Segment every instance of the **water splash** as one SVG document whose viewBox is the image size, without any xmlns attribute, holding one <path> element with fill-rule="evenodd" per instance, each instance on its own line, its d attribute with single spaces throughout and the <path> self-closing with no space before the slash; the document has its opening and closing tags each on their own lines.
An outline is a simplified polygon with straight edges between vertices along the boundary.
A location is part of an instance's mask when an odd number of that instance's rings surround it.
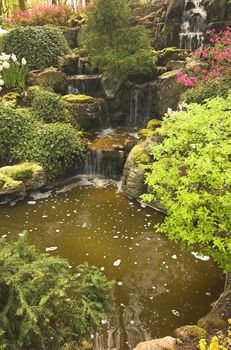
<svg viewBox="0 0 231 350">
<path fill-rule="evenodd" d="M 202 0 L 185 0 L 184 10 L 183 15 L 183 20 L 181 28 L 180 39 L 180 47 L 183 49 L 188 49 L 192 51 L 199 47 L 203 44 L 204 37 L 203 32 L 205 28 L 207 14 L 202 2 Z"/>
</svg>

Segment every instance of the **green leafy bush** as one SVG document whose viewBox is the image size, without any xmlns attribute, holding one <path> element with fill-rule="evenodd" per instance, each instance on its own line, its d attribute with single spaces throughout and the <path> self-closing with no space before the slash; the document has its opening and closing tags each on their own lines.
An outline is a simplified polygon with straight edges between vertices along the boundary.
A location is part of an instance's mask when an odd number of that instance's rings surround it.
<svg viewBox="0 0 231 350">
<path fill-rule="evenodd" d="M 10 54 L 13 52 L 17 57 L 20 61 L 24 56 L 26 60 L 30 69 L 39 69 L 44 68 L 50 66 L 56 66 L 58 62 L 58 57 L 62 55 L 68 51 L 68 45 L 63 35 L 60 30 L 44 27 L 26 27 L 24 28 L 17 28 L 13 29 L 7 33 L 4 37 L 4 51 Z"/>
<path fill-rule="evenodd" d="M 31 120 L 28 115 L 9 106 L 4 105 L 0 105 L 0 163 L 6 163 L 10 161 L 13 157 L 17 156 L 21 148 L 27 141 L 32 128 L 32 124 Z"/>
<path fill-rule="evenodd" d="M 57 123 L 51 124 L 42 124 L 38 126 L 35 129 L 31 138 L 21 150 L 21 155 L 24 160 L 26 160 L 38 163 L 47 171 L 48 177 L 51 180 L 66 170 L 74 166 L 82 159 L 85 150 L 84 145 L 76 130 L 71 126 L 67 124 Z"/>
<path fill-rule="evenodd" d="M 231 206 L 231 166 L 230 162 L 231 152 L 231 141 L 230 137 L 231 123 L 231 92 L 227 99 L 217 98 L 208 101 L 203 105 L 193 104 L 189 105 L 187 111 L 173 112 L 164 118 L 162 127 L 157 130 L 158 134 L 164 137 L 162 143 L 152 148 L 152 153 L 155 161 L 148 165 L 150 170 L 146 175 L 146 182 L 152 192 L 143 196 L 143 200 L 150 202 L 158 202 L 168 213 L 163 224 L 159 225 L 159 231 L 166 233 L 171 240 L 182 242 L 191 249 L 200 249 L 201 252 L 212 256 L 224 270 L 231 271 L 231 238 L 230 234 L 231 230 L 230 220 Z"/>
<path fill-rule="evenodd" d="M 35 96 L 32 102 L 32 109 L 36 118 L 40 120 L 46 122 L 44 123 L 63 122 L 72 122 L 71 117 L 66 107 L 66 104 L 59 95 L 50 91 L 44 90 L 39 90 L 35 91 Z"/>
<path fill-rule="evenodd" d="M 89 340 L 91 335 L 106 317 L 112 306 L 112 298 L 110 292 L 112 285 L 98 270 L 85 264 L 78 267 L 74 273 L 70 272 L 68 261 L 61 258 L 38 253 L 33 246 L 27 245 L 25 236 L 11 245 L 0 239 L 0 348 L 6 350 L 30 349 L 38 350 L 44 348 L 53 350 L 69 344 L 73 348 L 77 348 L 83 340 Z"/>
</svg>

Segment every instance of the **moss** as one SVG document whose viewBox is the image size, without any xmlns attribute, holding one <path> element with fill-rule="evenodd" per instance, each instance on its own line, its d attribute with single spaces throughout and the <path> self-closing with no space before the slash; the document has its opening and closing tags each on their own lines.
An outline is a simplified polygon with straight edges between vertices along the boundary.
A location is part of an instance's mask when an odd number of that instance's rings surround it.
<svg viewBox="0 0 231 350">
<path fill-rule="evenodd" d="M 42 90 L 40 86 L 36 85 L 35 86 L 29 87 L 26 92 L 25 95 L 25 102 L 26 102 L 30 104 L 31 104 L 36 95 Z"/>
<path fill-rule="evenodd" d="M 42 171 L 42 167 L 37 164 L 33 163 L 29 163 L 25 162 L 26 163 L 19 164 L 12 166 L 7 166 L 3 168 L 0 169 L 0 174 L 6 175 L 6 176 L 11 178 L 16 181 L 23 181 L 32 179 L 34 173 L 39 172 L 37 171 Z"/>
<path fill-rule="evenodd" d="M 178 327 L 175 331 L 176 336 L 182 340 L 183 341 L 194 341 L 198 342 L 200 339 L 204 339 L 207 337 L 207 333 L 205 329 L 200 327 L 196 325 L 186 325 L 188 326 L 183 326 L 179 328 Z"/>
<path fill-rule="evenodd" d="M 142 168 L 147 164 L 149 163 L 150 159 L 149 155 L 148 155 L 143 147 L 139 145 L 136 145 L 133 149 L 131 154 L 131 158 L 134 164 L 134 165 L 138 166 Z"/>
<path fill-rule="evenodd" d="M 0 196 L 3 195 L 3 196 L 18 192 L 24 192 L 24 186 L 22 181 L 18 181 L 14 180 L 10 177 L 6 176 L 8 175 L 2 174 L 0 172 Z"/>
<path fill-rule="evenodd" d="M 149 121 L 147 125 L 147 129 L 155 130 L 156 128 L 161 126 L 162 122 L 162 121 L 157 119 L 153 119 Z"/>
<path fill-rule="evenodd" d="M 145 139 L 154 135 L 154 131 L 150 129 L 146 128 L 142 128 L 144 129 L 140 129 L 138 132 L 139 137 Z"/>
<path fill-rule="evenodd" d="M 92 96 L 82 95 L 77 95 L 69 94 L 64 96 L 63 97 L 64 101 L 66 101 L 70 103 L 92 103 L 94 102 L 94 98 Z"/>
</svg>

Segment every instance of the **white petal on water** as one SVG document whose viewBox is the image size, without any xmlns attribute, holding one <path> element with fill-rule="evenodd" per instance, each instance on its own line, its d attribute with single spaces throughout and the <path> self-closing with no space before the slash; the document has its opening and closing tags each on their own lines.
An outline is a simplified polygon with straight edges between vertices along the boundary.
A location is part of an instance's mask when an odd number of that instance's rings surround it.
<svg viewBox="0 0 231 350">
<path fill-rule="evenodd" d="M 176 260 L 177 258 L 178 257 L 174 254 L 173 256 L 172 254 L 172 259 Z"/>
<path fill-rule="evenodd" d="M 105 269 L 105 267 L 100 267 L 100 271 L 104 271 Z"/>
<path fill-rule="evenodd" d="M 197 259 L 204 261 L 206 261 L 210 260 L 210 257 L 205 255 L 203 255 L 197 252 L 192 252 L 191 254 Z"/>
<path fill-rule="evenodd" d="M 27 203 L 30 205 L 32 205 L 36 204 L 36 201 L 28 201 Z"/>
<path fill-rule="evenodd" d="M 181 316 L 180 315 L 180 314 L 177 310 L 173 309 L 174 310 L 171 310 L 173 315 L 177 317 Z"/>
<path fill-rule="evenodd" d="M 46 248 L 46 252 L 53 251 L 57 250 L 58 248 L 54 246 L 55 247 L 48 247 Z"/>
<path fill-rule="evenodd" d="M 83 223 L 82 226 L 82 228 L 86 228 L 88 226 L 87 223 Z"/>
<path fill-rule="evenodd" d="M 5 234 L 0 237 L 5 238 L 8 236 Z"/>
<path fill-rule="evenodd" d="M 118 260 L 114 261 L 113 265 L 116 267 L 120 266 L 121 262 L 121 259 L 116 259 Z"/>
<path fill-rule="evenodd" d="M 118 283 L 119 286 L 122 286 L 123 284 L 120 280 Z"/>
</svg>

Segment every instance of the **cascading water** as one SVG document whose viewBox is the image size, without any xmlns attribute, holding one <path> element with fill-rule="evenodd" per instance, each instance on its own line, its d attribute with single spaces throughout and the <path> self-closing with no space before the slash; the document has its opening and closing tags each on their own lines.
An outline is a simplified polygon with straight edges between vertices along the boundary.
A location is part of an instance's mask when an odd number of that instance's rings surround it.
<svg viewBox="0 0 231 350">
<path fill-rule="evenodd" d="M 205 28 L 207 14 L 205 9 L 203 5 L 203 0 L 185 0 L 183 19 L 180 36 L 180 47 L 183 49 L 188 49 L 192 51 L 199 47 L 203 44 L 204 37 L 203 32 Z"/>
<path fill-rule="evenodd" d="M 150 86 L 147 84 L 143 85 L 136 85 L 132 91 L 131 92 L 130 105 L 130 109 L 129 116 L 127 122 L 127 127 L 131 129 L 138 129 L 144 127 L 146 123 L 150 118 L 150 114 L 151 96 Z"/>
</svg>

